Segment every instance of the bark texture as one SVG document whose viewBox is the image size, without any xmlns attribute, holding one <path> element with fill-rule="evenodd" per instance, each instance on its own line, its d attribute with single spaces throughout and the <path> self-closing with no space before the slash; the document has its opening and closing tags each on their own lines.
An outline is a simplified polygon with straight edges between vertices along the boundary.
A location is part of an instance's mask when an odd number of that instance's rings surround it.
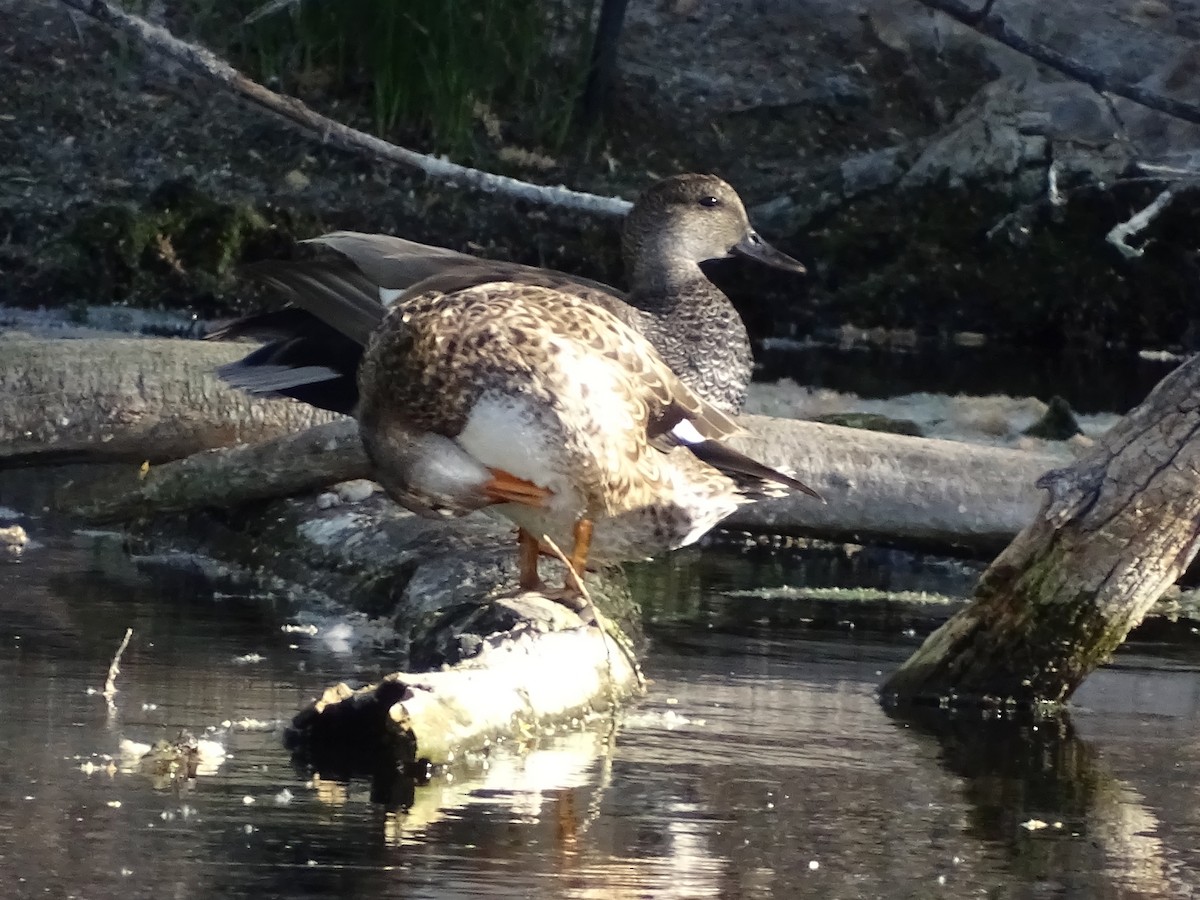
<svg viewBox="0 0 1200 900">
<path fill-rule="evenodd" d="M 51 340 L 13 336 L 0 337 L 0 466 L 69 458 L 161 462 L 210 448 L 277 437 L 335 418 L 332 414 L 296 403 L 258 400 L 223 385 L 213 374 L 213 368 L 246 354 L 247 346 L 160 339 L 110 339 Z"/>
<path fill-rule="evenodd" d="M 1200 529 L 1200 358 L 1194 358 L 1163 380 L 1147 399 L 1101 439 L 1092 455 L 1072 467 L 1049 472 L 1037 482 L 1048 494 L 1040 515 L 999 555 L 978 582 L 972 603 L 937 630 L 884 685 L 885 698 L 893 700 L 1017 704 L 1066 700 L 1090 672 L 1103 663 L 1195 557 Z"/>
<path fill-rule="evenodd" d="M 370 477 L 370 467 L 363 451 L 354 420 L 342 419 L 262 442 L 200 452 L 180 460 L 147 468 L 130 466 L 128 470 L 96 480 L 67 481 L 57 493 L 56 507 L 94 523 L 120 522 L 159 514 L 205 508 L 226 508 L 249 502 L 311 492 L 336 482 Z"/>
</svg>

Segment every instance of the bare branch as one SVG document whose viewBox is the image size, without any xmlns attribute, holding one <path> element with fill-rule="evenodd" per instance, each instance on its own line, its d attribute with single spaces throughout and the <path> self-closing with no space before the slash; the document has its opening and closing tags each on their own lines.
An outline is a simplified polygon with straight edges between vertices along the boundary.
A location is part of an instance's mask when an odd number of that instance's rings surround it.
<svg viewBox="0 0 1200 900">
<path fill-rule="evenodd" d="M 1106 241 L 1114 246 L 1128 259 L 1140 258 L 1144 252 L 1143 248 L 1131 246 L 1127 242 L 1128 238 L 1139 234 L 1149 226 L 1153 221 L 1169 204 L 1176 195 L 1178 189 L 1171 187 L 1165 189 L 1146 207 L 1125 221 L 1113 227 L 1106 235 Z"/>
<path fill-rule="evenodd" d="M 631 205 L 630 201 L 570 190 L 564 187 L 538 185 L 460 165 L 398 146 L 319 114 L 295 98 L 278 94 L 250 79 L 206 49 L 180 40 L 164 29 L 116 7 L 105 0 L 60 0 L 65 4 L 90 16 L 112 28 L 134 37 L 148 48 L 180 64 L 194 73 L 214 81 L 235 94 L 319 136 L 325 142 L 351 152 L 368 155 L 416 169 L 434 178 L 535 203 L 582 211 L 591 214 L 620 216 L 627 212 Z"/>
<path fill-rule="evenodd" d="M 122 656 L 127 648 L 133 633 L 132 627 L 126 629 L 124 636 L 117 649 L 109 667 L 105 684 L 102 694 L 106 702 L 107 712 L 110 719 L 116 715 L 115 697 L 117 692 L 116 679 L 120 671 L 119 665 Z"/>
<path fill-rule="evenodd" d="M 918 0 L 925 6 L 943 13 L 985 35 L 1044 65 L 1085 84 L 1102 94 L 1113 94 L 1184 121 L 1200 124 L 1200 105 L 1171 98 L 1133 83 L 1116 80 L 1098 70 L 1042 44 L 1030 40 L 1012 30 L 999 15 L 991 15 L 992 1 L 987 2 L 982 10 L 972 10 L 968 5 L 957 0 Z"/>
</svg>

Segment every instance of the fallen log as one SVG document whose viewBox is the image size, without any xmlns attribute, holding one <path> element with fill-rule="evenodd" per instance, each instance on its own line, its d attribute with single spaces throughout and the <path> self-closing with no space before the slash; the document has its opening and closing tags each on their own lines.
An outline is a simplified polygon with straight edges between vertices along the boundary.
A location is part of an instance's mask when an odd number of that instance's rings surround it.
<svg viewBox="0 0 1200 900">
<path fill-rule="evenodd" d="M 1039 503 L 1034 480 L 1061 459 L 1050 455 L 883 434 L 793 420 L 745 416 L 746 434 L 733 439 L 735 446 L 769 463 L 787 468 L 820 491 L 828 502 L 822 505 L 801 497 L 761 503 L 739 510 L 724 525 L 760 533 L 797 534 L 861 541 L 882 541 L 922 547 L 955 547 L 987 552 L 1002 546 L 1035 514 Z M 59 510 L 94 523 L 108 523 L 204 507 L 235 507 L 246 502 L 315 490 L 327 485 L 371 475 L 353 423 L 347 420 L 260 444 L 220 449 L 95 483 L 66 484 L 57 496 Z"/>
<path fill-rule="evenodd" d="M 1063 458 L 1050 453 L 1023 451 L 883 433 L 767 416 L 744 416 L 745 433 L 732 440 L 736 448 L 770 464 L 794 470 L 798 478 L 815 487 L 828 501 L 823 506 L 798 496 L 742 507 L 723 524 L 759 533 L 801 534 L 858 541 L 894 543 L 923 548 L 967 548 L 984 554 L 997 551 L 1031 520 L 1041 501 L 1034 482 L 1045 470 L 1062 464 Z"/>
<path fill-rule="evenodd" d="M 942 625 L 883 686 L 885 701 L 1007 705 L 1066 700 L 1090 672 L 1103 663 L 1192 561 L 1200 544 L 1200 359 L 1194 357 L 1165 378 L 1142 403 L 1102 437 L 1092 453 L 1073 466 L 1049 472 L 1037 482 L 1047 495 L 1040 512 L 981 576 L 970 605 Z"/>
<path fill-rule="evenodd" d="M 538 594 L 523 594 L 495 602 L 509 605 L 521 623 L 516 630 L 489 637 L 475 656 L 435 672 L 391 674 L 375 684 L 354 690 L 342 683 L 332 687 L 295 717 L 287 738 L 293 749 L 314 760 L 346 762 L 348 753 L 362 754 L 364 761 L 386 760 L 389 764 L 402 766 L 422 760 L 441 765 L 502 739 L 537 734 L 546 724 L 588 719 L 643 690 L 637 663 L 623 640 L 598 627 L 579 627 L 577 617 Z"/>
<path fill-rule="evenodd" d="M 245 354 L 245 346 L 162 339 L 46 339 L 0 335 L 0 466 L 65 460 L 156 462 L 178 458 L 209 448 L 276 437 L 333 419 L 334 415 L 296 403 L 255 399 L 222 384 L 213 374 L 214 367 Z"/>
<path fill-rule="evenodd" d="M 143 469 L 132 466 L 124 476 L 65 485 L 59 496 L 59 509 L 92 522 L 112 522 L 203 507 L 235 507 L 246 502 L 299 493 L 365 476 L 369 470 L 352 422 L 343 418 L 305 435 L 294 432 L 338 418 L 289 401 L 251 399 L 220 384 L 211 369 L 246 352 L 243 346 L 164 339 L 84 339 L 68 341 L 9 337 L 0 342 L 0 466 L 72 458 L 156 462 L 221 447 L 226 449 Z M 747 416 L 736 446 L 770 463 L 789 467 L 828 498 L 824 506 L 799 497 L 739 509 L 726 525 L 758 532 L 791 533 L 936 547 L 954 546 L 989 552 L 999 548 L 1033 517 L 1040 503 L 1033 480 L 1063 460 L 1059 456 L 878 433 L 764 416 Z M 261 447 L 240 443 L 267 439 Z"/>
<path fill-rule="evenodd" d="M 515 534 L 510 526 L 480 515 L 465 523 L 416 517 L 377 494 L 322 509 L 312 496 L 250 506 L 236 515 L 201 513 L 134 524 L 123 538 L 143 566 L 197 565 L 225 581 L 271 591 L 310 612 L 300 620 L 349 622 L 357 639 L 401 636 L 404 655 L 395 665 L 402 670 L 358 691 L 336 684 L 297 716 L 288 740 L 296 755 L 329 775 L 407 771 L 406 764 L 422 758 L 439 763 L 493 741 L 528 738 L 550 724 L 558 728 L 610 708 L 642 687 L 629 637 L 640 639 L 640 613 L 619 570 L 587 575 L 586 584 L 606 628 L 585 627 L 576 613 L 538 593 L 516 593 Z M 542 573 L 550 584 L 562 583 L 563 566 L 546 560 Z"/>
<path fill-rule="evenodd" d="M 111 523 L 203 508 L 228 508 L 251 502 L 311 492 L 338 482 L 370 477 L 371 471 L 353 420 L 341 417 L 337 420 L 266 441 L 204 451 L 173 462 L 147 468 L 131 466 L 123 472 L 107 473 L 103 479 L 68 480 L 56 491 L 56 506 L 63 511 L 92 523 Z"/>
</svg>

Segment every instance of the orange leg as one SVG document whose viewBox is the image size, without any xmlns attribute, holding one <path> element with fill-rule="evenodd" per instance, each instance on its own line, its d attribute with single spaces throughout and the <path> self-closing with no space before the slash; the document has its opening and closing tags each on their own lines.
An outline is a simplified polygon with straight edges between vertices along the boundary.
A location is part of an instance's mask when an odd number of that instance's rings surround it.
<svg viewBox="0 0 1200 900">
<path fill-rule="evenodd" d="M 593 521 L 584 517 L 576 522 L 574 529 L 574 546 L 568 561 L 581 583 L 586 570 L 586 566 L 593 534 Z M 572 583 L 568 579 L 568 588 Z"/>
<path fill-rule="evenodd" d="M 539 541 L 537 537 L 523 528 L 518 528 L 518 534 L 519 552 L 518 557 L 519 579 L 520 589 L 529 591 L 539 589 L 542 585 L 538 571 Z"/>
</svg>

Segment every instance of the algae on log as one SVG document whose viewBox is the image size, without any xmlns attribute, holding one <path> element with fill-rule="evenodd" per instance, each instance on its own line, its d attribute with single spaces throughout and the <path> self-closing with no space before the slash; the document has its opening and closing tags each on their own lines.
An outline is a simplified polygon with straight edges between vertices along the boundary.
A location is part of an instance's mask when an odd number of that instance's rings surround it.
<svg viewBox="0 0 1200 900">
<path fill-rule="evenodd" d="M 73 457 L 91 460 L 162 461 L 214 447 L 278 436 L 335 418 L 332 414 L 296 403 L 255 399 L 222 384 L 213 373 L 213 367 L 245 355 L 246 346 L 234 344 L 223 346 L 192 341 L 153 339 L 104 339 L 52 340 L 10 336 L 0 338 L 0 465 Z"/>
<path fill-rule="evenodd" d="M 966 702 L 972 704 L 1030 704 L 1067 699 L 1090 672 L 1103 663 L 1161 595 L 1182 574 L 1197 553 L 1200 530 L 1200 358 L 1194 358 L 1164 379 L 1147 399 L 1103 437 L 1091 455 L 1070 467 L 1049 472 L 1037 482 L 1049 495 L 1041 512 L 982 574 L 970 605 L 941 626 L 882 687 L 886 700 L 904 702 Z"/>
</svg>

